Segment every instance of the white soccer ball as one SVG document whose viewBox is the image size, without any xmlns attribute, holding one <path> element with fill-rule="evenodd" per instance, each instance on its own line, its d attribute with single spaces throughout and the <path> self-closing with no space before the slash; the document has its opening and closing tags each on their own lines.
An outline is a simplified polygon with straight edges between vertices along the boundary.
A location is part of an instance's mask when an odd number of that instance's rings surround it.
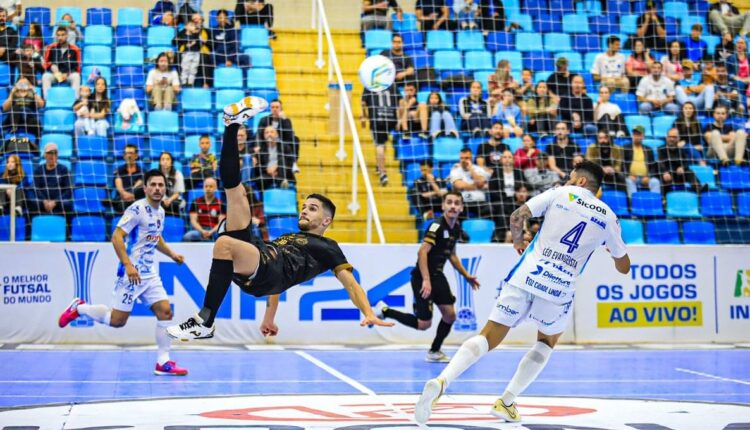
<svg viewBox="0 0 750 430">
<path fill-rule="evenodd" d="M 359 68 L 359 77 L 364 87 L 373 92 L 380 92 L 389 88 L 393 83 L 395 79 L 396 71 L 394 63 L 388 58 L 382 55 L 375 55 L 367 58 L 362 62 Z"/>
</svg>

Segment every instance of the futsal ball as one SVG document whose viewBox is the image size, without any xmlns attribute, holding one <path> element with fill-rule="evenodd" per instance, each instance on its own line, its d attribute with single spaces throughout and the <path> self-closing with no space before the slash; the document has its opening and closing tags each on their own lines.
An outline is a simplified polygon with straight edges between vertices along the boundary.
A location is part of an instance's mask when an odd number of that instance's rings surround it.
<svg viewBox="0 0 750 430">
<path fill-rule="evenodd" d="M 388 58 L 382 55 L 375 55 L 367 58 L 362 62 L 359 68 L 359 77 L 364 87 L 373 92 L 380 92 L 389 88 L 394 83 L 396 72 L 394 63 Z"/>
</svg>

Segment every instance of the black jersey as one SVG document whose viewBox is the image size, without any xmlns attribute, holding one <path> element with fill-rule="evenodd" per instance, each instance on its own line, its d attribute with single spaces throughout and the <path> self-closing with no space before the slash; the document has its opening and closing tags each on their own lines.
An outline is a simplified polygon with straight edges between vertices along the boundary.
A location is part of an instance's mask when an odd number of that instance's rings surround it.
<svg viewBox="0 0 750 430">
<path fill-rule="evenodd" d="M 451 229 L 444 216 L 439 220 L 433 221 L 425 234 L 423 241 L 432 245 L 427 257 L 428 269 L 430 273 L 442 272 L 446 261 L 454 251 L 456 244 L 461 234 L 461 228 L 460 224 L 457 220 L 455 224 Z M 419 272 L 418 262 L 415 271 Z"/>
<path fill-rule="evenodd" d="M 314 234 L 303 232 L 282 235 L 271 242 L 264 242 L 254 236 L 252 242 L 260 251 L 260 260 L 257 272 L 253 280 L 246 277 L 234 278 L 244 291 L 258 297 L 278 294 L 296 285 L 307 281 L 328 270 L 332 270 L 336 275 L 342 270 L 351 270 L 352 266 L 347 260 L 336 241 Z"/>
</svg>

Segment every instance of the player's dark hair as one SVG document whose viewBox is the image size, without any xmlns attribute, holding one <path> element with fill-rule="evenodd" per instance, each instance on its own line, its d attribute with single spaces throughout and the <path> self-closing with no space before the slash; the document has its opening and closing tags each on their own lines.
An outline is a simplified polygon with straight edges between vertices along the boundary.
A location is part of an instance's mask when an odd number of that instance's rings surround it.
<svg viewBox="0 0 750 430">
<path fill-rule="evenodd" d="M 460 153 L 467 153 L 472 154 L 472 149 L 470 147 L 466 146 L 460 150 Z"/>
<path fill-rule="evenodd" d="M 319 200 L 322 204 L 324 210 L 330 212 L 332 220 L 335 217 L 336 207 L 334 203 L 327 197 L 321 194 L 314 193 L 307 196 L 307 199 L 313 198 Z"/>
<path fill-rule="evenodd" d="M 602 182 L 604 174 L 602 167 L 594 162 L 588 160 L 584 160 L 573 167 L 577 175 L 586 177 L 589 181 L 588 188 L 595 192 L 600 186 Z"/>
<path fill-rule="evenodd" d="M 144 184 L 147 186 L 151 178 L 159 176 L 163 178 L 166 185 L 166 177 L 164 173 L 159 169 L 154 169 L 147 171 L 144 176 Z"/>
<path fill-rule="evenodd" d="M 426 159 L 421 162 L 421 166 L 426 166 L 430 168 L 433 168 L 434 164 L 432 160 L 430 159 Z"/>
<path fill-rule="evenodd" d="M 460 192 L 456 191 L 450 191 L 443 196 L 443 201 L 446 201 L 448 196 L 455 196 L 461 199 L 462 204 L 463 202 L 463 196 Z"/>
</svg>

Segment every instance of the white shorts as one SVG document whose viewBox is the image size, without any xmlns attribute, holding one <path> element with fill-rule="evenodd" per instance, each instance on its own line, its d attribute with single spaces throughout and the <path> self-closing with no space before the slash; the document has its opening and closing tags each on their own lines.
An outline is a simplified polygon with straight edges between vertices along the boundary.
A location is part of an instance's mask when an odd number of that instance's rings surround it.
<svg viewBox="0 0 750 430">
<path fill-rule="evenodd" d="M 496 303 L 489 317 L 491 321 L 511 327 L 515 327 L 527 319 L 535 323 L 539 331 L 546 335 L 554 335 L 563 332 L 568 324 L 571 315 L 572 301 L 564 304 L 556 304 L 514 286 L 504 283 Z"/>
<path fill-rule="evenodd" d="M 149 307 L 155 303 L 164 300 L 168 300 L 167 294 L 164 288 L 160 276 L 144 279 L 137 285 L 131 284 L 127 277 L 123 276 L 118 278 L 114 291 L 113 303 L 112 308 L 123 312 L 130 313 L 136 300 L 138 299 Z"/>
</svg>

